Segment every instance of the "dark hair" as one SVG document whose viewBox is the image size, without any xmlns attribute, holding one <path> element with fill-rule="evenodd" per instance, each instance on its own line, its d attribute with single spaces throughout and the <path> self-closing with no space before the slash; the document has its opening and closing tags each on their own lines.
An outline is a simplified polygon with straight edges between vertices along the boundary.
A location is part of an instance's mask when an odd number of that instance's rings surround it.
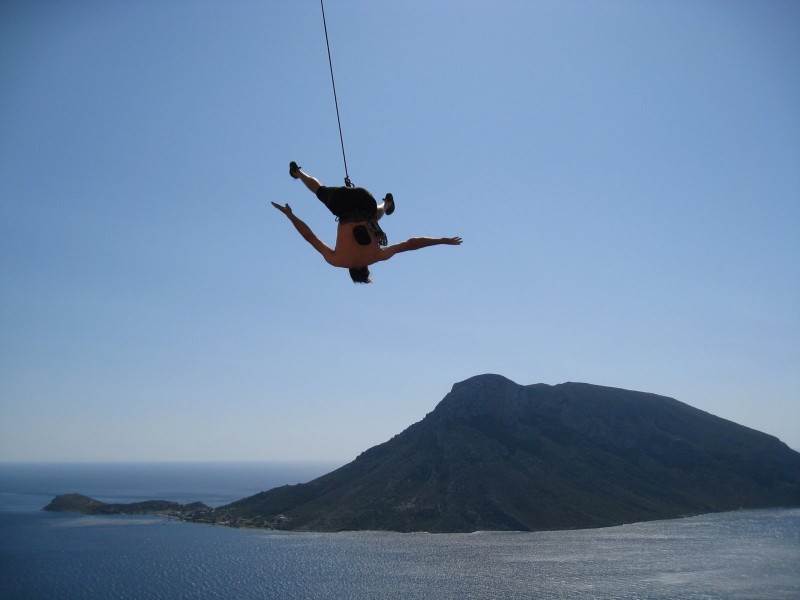
<svg viewBox="0 0 800 600">
<path fill-rule="evenodd" d="M 359 245 L 371 245 L 372 240 L 367 229 L 364 225 L 357 225 L 352 231 L 354 237 Z"/>
<path fill-rule="evenodd" d="M 366 267 L 350 268 L 349 270 L 350 276 L 354 283 L 358 283 L 367 284 L 371 283 L 370 277 L 370 273 L 369 268 L 365 266 Z"/>
</svg>

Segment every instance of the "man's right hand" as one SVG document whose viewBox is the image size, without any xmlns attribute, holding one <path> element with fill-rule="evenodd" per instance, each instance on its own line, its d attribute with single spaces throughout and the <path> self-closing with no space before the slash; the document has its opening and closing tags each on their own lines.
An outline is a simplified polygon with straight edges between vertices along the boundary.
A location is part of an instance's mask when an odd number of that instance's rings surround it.
<svg viewBox="0 0 800 600">
<path fill-rule="evenodd" d="M 281 205 L 277 203 L 273 202 L 270 203 L 277 209 L 287 216 L 287 217 L 293 215 L 292 210 L 288 203 L 284 204 L 286 205 Z"/>
</svg>

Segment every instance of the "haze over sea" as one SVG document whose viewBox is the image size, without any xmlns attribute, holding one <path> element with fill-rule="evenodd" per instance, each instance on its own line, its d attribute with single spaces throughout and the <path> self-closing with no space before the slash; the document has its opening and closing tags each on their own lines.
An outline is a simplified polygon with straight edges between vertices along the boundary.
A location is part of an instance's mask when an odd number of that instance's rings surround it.
<svg viewBox="0 0 800 600">
<path fill-rule="evenodd" d="M 309 480 L 338 466 L 330 463 L 134 463 L 0 464 L 0 596 L 4 599 L 72 598 L 79 599 L 139 598 L 378 599 L 440 598 L 466 599 L 591 598 L 800 598 L 800 509 L 744 511 L 600 529 L 534 533 L 406 534 L 374 532 L 319 534 L 243 530 L 184 523 L 157 517 L 125 516 L 90 516 L 40 511 L 55 494 L 79 491 L 101 500 L 121 502 L 158 498 L 184 502 L 199 500 L 215 507 L 270 487 Z"/>
</svg>

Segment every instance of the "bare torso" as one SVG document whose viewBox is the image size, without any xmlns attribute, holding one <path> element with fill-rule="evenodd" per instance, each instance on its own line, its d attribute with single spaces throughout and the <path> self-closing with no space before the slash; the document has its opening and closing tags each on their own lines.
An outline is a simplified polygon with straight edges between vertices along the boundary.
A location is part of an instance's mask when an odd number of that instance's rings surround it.
<svg viewBox="0 0 800 600">
<path fill-rule="evenodd" d="M 333 266 L 351 268 L 364 267 L 389 258 L 394 253 L 388 253 L 379 246 L 374 234 L 366 222 L 356 222 L 352 223 L 338 223 L 336 244 L 334 250 L 324 256 L 326 261 Z M 370 235 L 371 241 L 369 245 L 360 245 L 353 236 L 353 229 L 358 226 L 365 226 Z"/>
</svg>

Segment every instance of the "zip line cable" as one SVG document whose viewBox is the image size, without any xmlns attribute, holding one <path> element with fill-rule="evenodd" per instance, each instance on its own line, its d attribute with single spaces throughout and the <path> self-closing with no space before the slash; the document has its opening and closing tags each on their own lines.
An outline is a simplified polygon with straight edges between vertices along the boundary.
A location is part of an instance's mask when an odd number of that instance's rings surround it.
<svg viewBox="0 0 800 600">
<path fill-rule="evenodd" d="M 347 187 L 354 187 L 349 177 L 347 166 L 344 142 L 343 139 L 341 122 L 339 112 L 338 101 L 336 91 L 331 55 L 330 47 L 324 9 L 324 5 L 323 0 L 320 0 L 326 44 L 333 92 L 341 146 L 345 172 L 345 178 L 344 180 Z"/>
</svg>

